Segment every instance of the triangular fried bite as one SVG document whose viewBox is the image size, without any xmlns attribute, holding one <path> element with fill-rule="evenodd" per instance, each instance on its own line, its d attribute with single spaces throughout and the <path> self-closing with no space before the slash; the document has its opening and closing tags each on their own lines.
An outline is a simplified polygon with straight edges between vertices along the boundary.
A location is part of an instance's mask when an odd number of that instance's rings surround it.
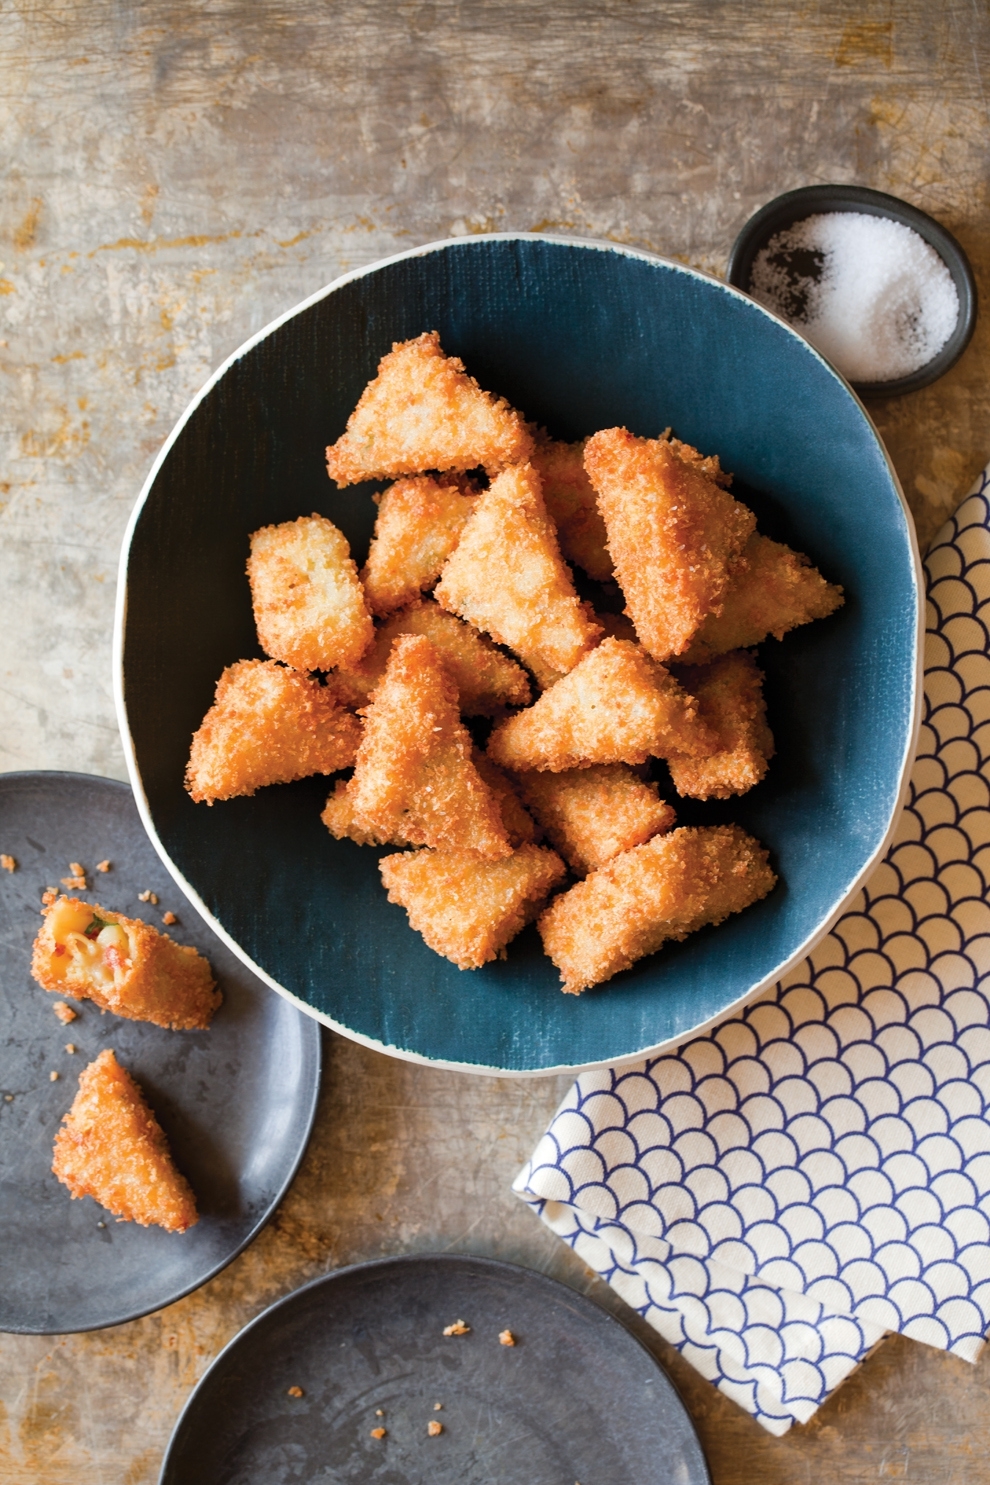
<svg viewBox="0 0 990 1485">
<path fill-rule="evenodd" d="M 411 926 L 422 935 L 428 946 L 463 969 L 474 969 L 504 954 L 505 947 L 536 914 L 548 894 L 567 874 L 563 863 L 553 851 L 527 843 L 503 861 L 487 861 L 471 851 L 460 850 L 407 852 L 382 858 L 378 865 L 390 900 L 406 909 Z"/>
<path fill-rule="evenodd" d="M 538 772 L 515 775 L 521 796 L 545 831 L 548 839 L 577 876 L 583 876 L 620 854 L 642 844 L 655 835 L 673 827 L 676 812 L 660 798 L 657 784 L 643 781 L 627 764 L 611 764 L 568 770 L 560 773 Z"/>
<path fill-rule="evenodd" d="M 613 564 L 606 547 L 607 534 L 594 491 L 584 466 L 585 440 L 569 444 L 547 438 L 537 441 L 531 462 L 540 476 L 547 511 L 556 526 L 560 548 L 565 558 L 581 567 L 593 579 L 604 582 L 613 576 Z"/>
<path fill-rule="evenodd" d="M 779 640 L 793 628 L 829 615 L 844 603 L 842 587 L 828 583 L 804 555 L 755 532 L 747 543 L 738 561 L 733 565 L 720 612 L 705 619 L 682 658 L 686 663 L 702 664 L 719 654 L 756 645 L 771 634 Z"/>
<path fill-rule="evenodd" d="M 546 952 L 561 972 L 564 992 L 575 994 L 607 980 L 672 939 L 679 940 L 706 924 L 716 924 L 767 895 L 777 882 L 764 849 L 738 826 L 677 828 L 615 858 L 552 902 L 537 922 Z"/>
<path fill-rule="evenodd" d="M 460 720 L 456 688 L 434 646 L 425 636 L 403 635 L 395 639 L 384 676 L 365 711 L 365 728 L 349 790 L 357 825 L 383 838 L 442 848 L 465 848 L 494 859 L 512 853 L 497 801 L 471 761 L 471 739 Z"/>
<path fill-rule="evenodd" d="M 414 601 L 439 578 L 443 565 L 457 544 L 473 504 L 473 493 L 464 492 L 457 483 L 426 476 L 401 478 L 376 498 L 379 508 L 367 561 L 360 574 L 369 606 L 376 615 L 388 614 Z"/>
<path fill-rule="evenodd" d="M 522 418 L 505 401 L 482 390 L 457 357 L 445 357 L 436 330 L 394 346 L 380 361 L 377 376 L 366 386 L 341 438 L 327 449 L 327 471 L 340 487 L 373 478 L 389 478 L 431 470 L 465 471 L 481 466 L 490 474 L 530 457 L 533 439 Z"/>
<path fill-rule="evenodd" d="M 364 828 L 357 822 L 349 780 L 338 780 L 321 814 L 321 820 L 336 840 L 349 839 L 359 845 L 366 846 L 401 845 L 405 843 L 402 838 L 394 839 L 371 828 Z"/>
<path fill-rule="evenodd" d="M 733 481 L 733 475 L 721 469 L 719 455 L 702 456 L 696 448 L 671 436 L 668 431 L 666 438 L 672 450 L 684 461 L 696 465 L 706 476 L 724 489 L 730 489 Z"/>
<path fill-rule="evenodd" d="M 195 1198 L 188 1183 L 175 1168 L 164 1133 L 133 1078 L 117 1062 L 113 1050 L 106 1049 L 81 1073 L 78 1092 L 56 1135 L 52 1171 L 74 1198 L 90 1196 L 118 1219 L 161 1227 L 170 1232 L 184 1232 L 198 1221 Z"/>
<path fill-rule="evenodd" d="M 562 559 L 552 521 L 548 518 L 541 492 L 539 475 L 526 463 L 504 471 L 477 499 L 458 545 L 447 562 L 434 595 L 438 603 L 512 649 L 527 664 L 566 674 L 602 634 L 576 595 L 570 573 Z"/>
<path fill-rule="evenodd" d="M 372 642 L 373 625 L 355 563 L 343 533 L 327 518 L 315 513 L 292 522 L 265 527 L 253 533 L 247 567 L 259 642 L 269 656 L 302 671 L 323 670 L 356 663 Z"/>
<path fill-rule="evenodd" d="M 541 834 L 534 820 L 525 807 L 517 791 L 515 782 L 485 755 L 477 747 L 472 750 L 472 759 L 480 775 L 498 802 L 502 819 L 513 850 L 524 844 L 534 843 Z"/>
<path fill-rule="evenodd" d="M 678 667 L 678 680 L 698 701 L 700 715 L 717 737 L 716 751 L 704 757 L 673 753 L 666 758 L 674 785 L 680 795 L 697 799 L 726 798 L 746 792 L 763 779 L 774 750 L 773 736 L 766 722 L 766 709 L 762 691 L 763 675 L 748 651 L 734 651 L 703 667 Z"/>
<path fill-rule="evenodd" d="M 332 681 L 346 703 L 358 706 L 364 705 L 384 674 L 394 638 L 403 634 L 424 634 L 436 648 L 458 689 L 461 712 L 465 715 L 497 716 L 503 714 L 508 706 L 525 706 L 531 697 L 530 682 L 522 668 L 470 625 L 443 610 L 431 599 L 417 601 L 387 619 L 377 630 L 374 643 L 357 667 L 336 670 Z"/>
<path fill-rule="evenodd" d="M 226 668 L 217 684 L 215 701 L 193 739 L 184 783 L 193 800 L 208 803 L 254 793 L 259 787 L 296 780 L 314 774 L 331 774 L 354 763 L 362 726 L 356 717 L 342 707 L 333 688 L 271 661 L 247 660 Z"/>
<path fill-rule="evenodd" d="M 31 973 L 46 991 L 92 1000 L 96 1005 L 123 1018 L 142 1021 L 175 1030 L 205 1030 L 222 999 L 208 962 L 193 947 L 179 944 L 149 924 L 63 894 L 48 908 L 33 947 Z"/>
<path fill-rule="evenodd" d="M 698 715 L 697 704 L 662 666 L 652 661 L 638 645 L 609 637 L 540 697 L 533 706 L 498 725 L 490 737 L 487 752 L 496 763 L 516 771 L 547 770 L 555 772 L 602 763 L 643 763 L 651 756 L 665 757 L 669 751 L 712 750 L 715 740 Z"/>
<path fill-rule="evenodd" d="M 585 461 L 607 529 L 609 553 L 640 641 L 654 658 L 663 662 L 684 652 L 705 618 L 720 607 L 729 579 L 730 564 L 738 557 L 755 526 L 755 515 L 714 482 L 697 462 L 682 458 L 666 439 L 654 440 L 635 437 L 622 427 L 597 432 L 587 443 Z"/>
</svg>

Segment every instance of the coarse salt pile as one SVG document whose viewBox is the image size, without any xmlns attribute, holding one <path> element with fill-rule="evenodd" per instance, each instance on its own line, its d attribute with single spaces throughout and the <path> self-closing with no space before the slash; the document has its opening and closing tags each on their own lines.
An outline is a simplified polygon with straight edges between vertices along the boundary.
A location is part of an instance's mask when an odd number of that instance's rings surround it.
<svg viewBox="0 0 990 1485">
<path fill-rule="evenodd" d="M 816 214 L 776 234 L 756 257 L 750 286 L 754 298 L 795 325 L 850 380 L 863 383 L 887 381 L 906 376 L 928 363 L 948 340 L 959 318 L 959 298 L 949 271 L 937 252 L 913 230 L 891 219 L 854 212 Z"/>
</svg>

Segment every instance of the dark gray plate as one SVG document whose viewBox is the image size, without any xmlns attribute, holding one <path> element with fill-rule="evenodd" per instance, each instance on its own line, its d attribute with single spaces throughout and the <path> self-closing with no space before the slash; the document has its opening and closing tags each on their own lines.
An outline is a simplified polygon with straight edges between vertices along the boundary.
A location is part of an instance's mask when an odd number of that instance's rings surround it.
<svg viewBox="0 0 990 1485">
<path fill-rule="evenodd" d="M 160 1485 L 408 1485 L 690 1485 L 711 1485 L 692 1423 L 668 1378 L 648 1351 L 617 1321 L 585 1297 L 533 1271 L 488 1259 L 443 1255 L 396 1258 L 343 1269 L 296 1291 L 257 1317 L 222 1352 L 195 1389 L 177 1425 L 162 1467 Z M 442 1328 L 461 1317 L 472 1328 L 469 1335 L 445 1338 Z M 502 1347 L 497 1336 L 511 1328 L 517 1346 Z M 441 1421 L 443 1434 L 428 1437 L 429 1421 Z M 376 1425 L 388 1430 L 382 1441 L 370 1437 Z"/>
<path fill-rule="evenodd" d="M 309 1136 L 319 1093 L 320 1027 L 256 979 L 198 918 L 158 859 L 144 831 L 128 787 L 115 781 L 68 773 L 38 773 L 0 775 L 0 850 L 17 858 L 17 871 L 0 875 L 0 1330 L 39 1334 L 75 1332 L 118 1324 L 158 1309 L 199 1287 L 231 1261 L 262 1228 L 293 1177 Z M 74 1003 L 80 1019 L 62 1027 L 52 1009 L 56 996 L 44 992 L 29 975 L 30 950 L 40 923 L 41 893 L 68 874 L 70 860 L 87 866 L 92 892 L 75 894 L 157 925 L 168 908 L 180 919 L 170 931 L 177 941 L 192 944 L 209 958 L 225 998 L 207 1032 L 174 1032 L 101 1014 L 90 1002 Z M 78 1074 L 105 1046 L 135 1076 L 165 1131 L 175 1159 L 196 1193 L 201 1221 L 182 1236 L 115 1220 L 88 1197 L 74 1201 L 50 1171 L 54 1135 L 77 1090 Z M 158 907 L 137 899 L 147 889 L 159 895 Z M 93 871 L 103 857 L 113 862 L 106 876 Z"/>
</svg>

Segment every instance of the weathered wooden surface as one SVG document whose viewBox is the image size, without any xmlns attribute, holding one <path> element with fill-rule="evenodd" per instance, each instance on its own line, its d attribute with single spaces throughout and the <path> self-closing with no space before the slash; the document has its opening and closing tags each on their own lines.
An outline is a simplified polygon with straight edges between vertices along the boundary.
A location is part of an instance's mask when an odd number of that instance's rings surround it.
<svg viewBox="0 0 990 1485">
<path fill-rule="evenodd" d="M 989 296 L 990 17 L 977 0 L 837 0 L 804 8 L 777 0 L 560 0 L 543 5 L 514 0 L 213 0 L 206 3 L 0 3 L 0 594 L 0 768 L 61 767 L 124 774 L 111 703 L 110 640 L 117 550 L 128 510 L 169 427 L 210 371 L 249 334 L 345 269 L 444 235 L 495 229 L 549 229 L 637 243 L 720 273 L 737 228 L 765 199 L 799 184 L 838 178 L 894 191 L 934 213 L 960 237 Z M 309 1156 L 275 1223 L 223 1276 L 163 1314 L 111 1332 L 55 1339 L 0 1338 L 0 1479 L 21 1485 L 153 1482 L 167 1435 L 191 1385 L 223 1343 L 272 1298 L 337 1264 L 407 1250 L 445 1249 L 502 1255 L 554 1273 L 620 1307 L 507 1190 L 563 1090 L 562 1080 L 488 1081 L 409 1067 L 333 1040 L 322 1112 Z M 947 1485 L 986 1478 L 990 1428 L 984 1400 L 987 1370 L 893 1339 L 806 1426 L 774 1441 L 654 1339 L 698 1422 L 717 1485 L 914 1480 Z M 985 319 L 960 366 L 928 391 L 873 407 L 925 540 L 990 454 L 990 333 Z"/>
</svg>

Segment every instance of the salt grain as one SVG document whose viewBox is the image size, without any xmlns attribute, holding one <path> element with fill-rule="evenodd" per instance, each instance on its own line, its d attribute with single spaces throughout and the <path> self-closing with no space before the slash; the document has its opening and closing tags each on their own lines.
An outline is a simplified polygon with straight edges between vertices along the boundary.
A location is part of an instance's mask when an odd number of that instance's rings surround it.
<svg viewBox="0 0 990 1485">
<path fill-rule="evenodd" d="M 755 258 L 751 279 L 753 297 L 792 323 L 850 380 L 863 383 L 886 381 L 906 376 L 928 363 L 946 343 L 959 320 L 959 298 L 951 276 L 939 254 L 913 230 L 891 219 L 854 212 L 816 214 L 775 235 Z"/>
</svg>

